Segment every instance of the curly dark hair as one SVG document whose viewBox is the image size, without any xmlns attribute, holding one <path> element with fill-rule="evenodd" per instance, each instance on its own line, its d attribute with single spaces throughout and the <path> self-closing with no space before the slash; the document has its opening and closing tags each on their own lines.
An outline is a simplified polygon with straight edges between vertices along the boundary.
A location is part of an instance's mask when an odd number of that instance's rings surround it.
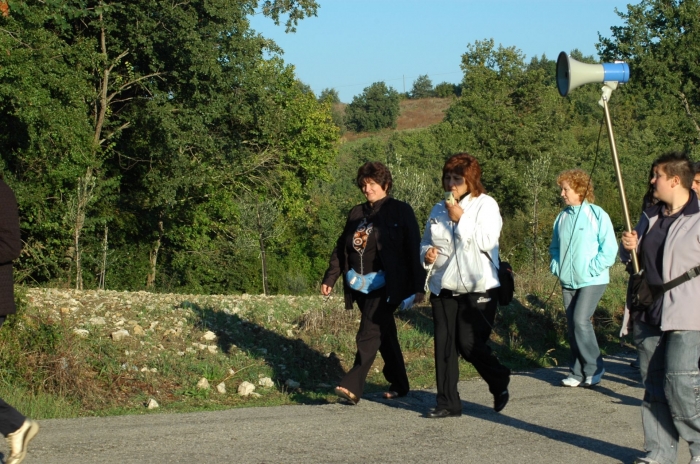
<svg viewBox="0 0 700 464">
<path fill-rule="evenodd" d="M 392 188 L 393 184 L 392 176 L 390 171 L 382 162 L 367 162 L 358 169 L 356 180 L 356 184 L 361 190 L 366 182 L 371 179 L 378 184 L 389 194 Z"/>
</svg>

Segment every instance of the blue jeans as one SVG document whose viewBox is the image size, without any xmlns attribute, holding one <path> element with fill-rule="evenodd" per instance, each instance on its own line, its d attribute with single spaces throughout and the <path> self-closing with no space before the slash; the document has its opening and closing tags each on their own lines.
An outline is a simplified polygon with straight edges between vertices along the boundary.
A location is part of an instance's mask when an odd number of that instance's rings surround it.
<svg viewBox="0 0 700 464">
<path fill-rule="evenodd" d="M 676 430 L 681 437 L 688 442 L 690 452 L 693 457 L 700 456 L 700 331 L 669 331 L 663 333 L 666 340 L 666 364 L 664 390 Z"/>
<path fill-rule="evenodd" d="M 639 354 L 640 371 L 644 388 L 644 396 L 642 404 L 642 421 L 644 436 L 644 447 L 647 453 L 646 459 L 664 464 L 676 464 L 679 434 L 674 423 L 666 396 L 664 392 L 664 383 L 667 351 L 666 340 L 667 334 L 662 337 L 662 332 L 659 327 L 636 320 L 633 323 L 633 338 Z"/>
<path fill-rule="evenodd" d="M 564 305 L 566 310 L 568 329 L 568 336 L 571 349 L 570 377 L 581 381 L 603 371 L 603 360 L 599 349 L 591 319 L 600 300 L 608 284 L 602 285 L 593 285 L 575 289 L 562 288 Z"/>
</svg>

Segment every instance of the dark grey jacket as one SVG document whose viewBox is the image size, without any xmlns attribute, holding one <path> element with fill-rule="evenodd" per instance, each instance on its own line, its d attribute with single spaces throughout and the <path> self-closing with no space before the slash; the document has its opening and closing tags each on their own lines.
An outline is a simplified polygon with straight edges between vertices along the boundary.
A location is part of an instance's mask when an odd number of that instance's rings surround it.
<svg viewBox="0 0 700 464">
<path fill-rule="evenodd" d="M 22 247 L 17 201 L 14 194 L 8 185 L 0 178 L 0 315 L 5 315 L 12 314 L 16 312 L 13 290 L 13 274 L 12 261 L 19 257 Z"/>
</svg>

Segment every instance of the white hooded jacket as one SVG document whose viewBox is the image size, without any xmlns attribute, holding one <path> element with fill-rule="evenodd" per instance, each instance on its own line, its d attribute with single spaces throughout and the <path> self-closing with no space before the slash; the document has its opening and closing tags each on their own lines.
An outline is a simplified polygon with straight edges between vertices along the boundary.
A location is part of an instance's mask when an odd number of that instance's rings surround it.
<svg viewBox="0 0 700 464">
<path fill-rule="evenodd" d="M 450 220 L 444 201 L 437 203 L 430 213 L 421 242 L 421 262 L 430 273 L 428 284 L 430 292 L 436 295 L 444 288 L 456 288 L 457 282 L 443 281 L 447 269 L 455 257 L 455 237 L 458 244 L 457 253 L 474 253 L 470 247 L 475 247 L 481 261 L 481 269 L 473 271 L 484 274 L 474 292 L 482 292 L 500 286 L 497 274 L 499 243 L 502 221 L 498 205 L 493 198 L 485 194 L 474 197 L 469 194 L 459 202 L 464 212 L 457 225 Z M 432 266 L 425 264 L 425 254 L 433 246 L 438 249 L 438 257 Z M 482 251 L 486 252 L 489 256 L 483 255 Z M 468 273 L 469 269 L 460 271 Z"/>
</svg>

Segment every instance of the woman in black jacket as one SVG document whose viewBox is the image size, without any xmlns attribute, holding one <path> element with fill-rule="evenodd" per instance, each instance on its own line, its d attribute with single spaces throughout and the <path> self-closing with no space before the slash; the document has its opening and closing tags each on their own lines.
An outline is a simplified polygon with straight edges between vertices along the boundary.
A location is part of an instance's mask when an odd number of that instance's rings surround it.
<svg viewBox="0 0 700 464">
<path fill-rule="evenodd" d="M 344 229 L 337 242 L 321 285 L 321 294 L 329 295 L 336 281 L 342 275 L 346 309 L 351 309 L 355 301 L 362 314 L 359 330 L 356 337 L 357 349 L 353 368 L 346 374 L 335 391 L 337 395 L 356 405 L 363 393 L 366 378 L 378 351 L 385 362 L 383 373 L 390 386 L 384 397 L 390 399 L 406 395 L 410 388 L 403 357 L 397 335 L 397 330 L 393 314 L 402 301 L 414 295 L 416 304 L 422 302 L 425 272 L 420 262 L 420 231 L 412 206 L 388 196 L 393 185 L 390 170 L 380 162 L 368 162 L 359 168 L 356 182 L 368 201 L 352 208 L 348 216 Z"/>
</svg>

